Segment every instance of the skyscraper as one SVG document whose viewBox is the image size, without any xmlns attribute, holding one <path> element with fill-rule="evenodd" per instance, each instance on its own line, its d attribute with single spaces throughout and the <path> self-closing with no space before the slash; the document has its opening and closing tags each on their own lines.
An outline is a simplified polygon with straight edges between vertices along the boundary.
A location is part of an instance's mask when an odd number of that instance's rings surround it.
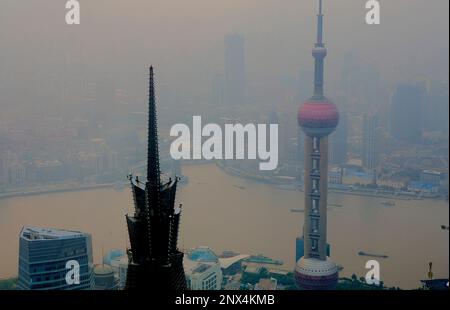
<svg viewBox="0 0 450 310">
<path fill-rule="evenodd" d="M 21 230 L 19 242 L 19 265 L 18 288 L 24 290 L 80 290 L 93 289 L 94 284 L 91 235 L 76 231 L 25 226 Z M 66 264 L 73 260 L 79 263 L 79 284 L 71 284 L 66 281 L 66 275 L 71 270 L 66 268 Z"/>
<path fill-rule="evenodd" d="M 348 143 L 347 139 L 348 139 L 347 115 L 344 113 L 340 113 L 340 119 L 339 124 L 335 132 L 331 135 L 330 140 L 330 163 L 338 165 L 342 165 L 347 163 Z"/>
<path fill-rule="evenodd" d="M 429 88 L 426 98 L 423 103 L 424 114 L 424 129 L 431 131 L 437 131 L 448 132 L 449 128 L 449 86 L 448 82 L 436 81 L 431 81 Z"/>
<path fill-rule="evenodd" d="M 141 182 L 138 177 L 130 176 L 131 185 L 135 207 L 135 214 L 126 216 L 131 247 L 128 251 L 129 263 L 127 274 L 126 289 L 131 290 L 143 289 L 168 290 L 186 290 L 186 281 L 183 266 L 183 253 L 178 250 L 177 246 L 181 207 L 174 207 L 178 178 L 171 179 L 166 183 L 161 183 L 159 156 L 157 126 L 154 77 L 153 67 L 150 67 L 148 132 L 147 177 L 146 182 Z"/>
<path fill-rule="evenodd" d="M 215 105 L 219 105 L 219 106 L 223 105 L 224 99 L 224 81 L 223 75 L 219 74 L 215 74 L 213 78 L 211 83 L 210 96 L 210 103 Z"/>
<path fill-rule="evenodd" d="M 322 0 L 319 0 L 319 9 L 317 31 L 317 42 L 312 52 L 315 62 L 314 95 L 300 106 L 298 113 L 298 123 L 306 135 L 305 142 L 305 185 L 304 190 L 305 202 L 304 225 L 303 229 L 304 243 L 304 255 L 297 263 L 295 270 L 296 285 L 304 289 L 327 289 L 332 288 L 336 285 L 338 278 L 338 272 L 336 264 L 327 257 L 327 186 L 328 180 L 327 176 L 328 162 L 328 135 L 334 131 L 339 121 L 339 114 L 336 106 L 324 96 L 323 86 L 324 82 L 324 59 L 328 53 L 322 39 L 323 20 L 322 7 Z"/>
<path fill-rule="evenodd" d="M 367 114 L 364 116 L 363 141 L 363 148 L 362 161 L 363 167 L 371 171 L 377 167 L 378 161 L 376 149 L 376 130 L 378 126 L 378 116 L 371 114 Z"/>
<path fill-rule="evenodd" d="M 246 91 L 245 64 L 245 56 L 244 39 L 242 35 L 238 34 L 230 34 L 225 37 L 225 88 L 225 103 L 228 105 L 241 105 L 245 103 Z"/>
<path fill-rule="evenodd" d="M 400 84 L 397 88 L 392 98 L 391 107 L 390 132 L 393 137 L 401 141 L 409 143 L 415 143 L 420 142 L 422 134 L 422 117 L 421 104 L 424 94 L 419 85 L 409 84 Z"/>
</svg>

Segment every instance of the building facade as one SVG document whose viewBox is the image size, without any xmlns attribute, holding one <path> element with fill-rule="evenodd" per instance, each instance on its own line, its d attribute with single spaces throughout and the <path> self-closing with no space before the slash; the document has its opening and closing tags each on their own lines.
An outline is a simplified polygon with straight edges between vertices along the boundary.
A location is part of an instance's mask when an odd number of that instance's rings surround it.
<svg viewBox="0 0 450 310">
<path fill-rule="evenodd" d="M 330 137 L 330 150 L 329 159 L 331 164 L 339 165 L 343 165 L 347 163 L 348 157 L 348 125 L 347 123 L 348 119 L 347 114 L 343 113 L 345 114 L 340 114 L 339 124 L 336 130 Z"/>
<path fill-rule="evenodd" d="M 93 273 L 93 268 L 91 236 L 88 234 L 76 231 L 70 231 L 58 229 L 51 229 L 25 226 L 21 231 L 19 241 L 19 265 L 18 288 L 22 290 L 86 290 L 93 289 L 94 280 Z M 70 269 L 66 268 L 66 264 L 73 260 L 79 263 L 79 284 L 71 284 L 66 282 L 66 276 Z"/>
<path fill-rule="evenodd" d="M 391 104 L 390 123 L 390 130 L 391 136 L 400 141 L 407 143 L 416 143 L 420 142 L 422 135 L 422 102 L 424 95 L 422 88 L 417 85 L 411 84 L 400 84 L 397 88 L 392 98 Z"/>
<path fill-rule="evenodd" d="M 114 270 L 112 266 L 101 264 L 103 265 L 98 265 L 94 267 L 94 289 L 97 290 L 118 290 L 119 288 L 119 280 L 115 275 L 115 274 Z"/>
<path fill-rule="evenodd" d="M 207 247 L 199 247 L 189 251 L 184 260 L 184 266 L 189 290 L 220 290 L 222 286 L 222 282 L 223 278 L 221 266 L 219 259 L 213 251 Z"/>
<path fill-rule="evenodd" d="M 377 148 L 376 141 L 377 143 L 376 134 L 376 130 L 378 126 L 378 119 L 376 115 L 367 114 L 364 116 L 363 133 L 363 146 L 362 163 L 363 167 L 370 171 L 372 171 L 376 168 L 378 164 Z"/>
</svg>

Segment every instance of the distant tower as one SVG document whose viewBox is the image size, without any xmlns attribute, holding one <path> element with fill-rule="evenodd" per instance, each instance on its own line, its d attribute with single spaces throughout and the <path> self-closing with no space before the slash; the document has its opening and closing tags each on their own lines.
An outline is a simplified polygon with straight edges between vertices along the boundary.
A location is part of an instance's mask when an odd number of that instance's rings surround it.
<svg viewBox="0 0 450 310">
<path fill-rule="evenodd" d="M 225 79 L 224 83 L 225 88 L 224 97 L 226 105 L 241 105 L 245 103 L 246 91 L 245 64 L 245 56 L 244 39 L 242 35 L 238 34 L 230 34 L 225 37 Z"/>
<path fill-rule="evenodd" d="M 347 163 L 348 143 L 347 138 L 348 140 L 348 123 L 347 125 L 348 118 L 346 113 L 340 113 L 340 119 L 339 124 L 336 130 L 330 137 L 330 155 L 329 159 L 332 164 L 339 165 L 343 165 Z"/>
<path fill-rule="evenodd" d="M 210 103 L 216 105 L 222 106 L 224 101 L 224 79 L 223 75 L 219 74 L 215 74 L 213 78 L 211 83 L 210 96 Z"/>
<path fill-rule="evenodd" d="M 390 132 L 392 136 L 400 141 L 410 143 L 419 143 L 422 136 L 422 114 L 421 107 L 424 94 L 423 90 L 418 85 L 412 84 L 400 84 L 397 88 L 392 98 L 390 118 Z"/>
<path fill-rule="evenodd" d="M 334 287 L 338 280 L 338 273 L 337 266 L 327 256 L 327 177 L 328 155 L 328 137 L 337 127 L 339 120 L 339 114 L 335 105 L 324 96 L 323 86 L 324 78 L 324 62 L 327 52 L 322 40 L 323 19 L 322 8 L 322 0 L 319 0 L 319 7 L 317 37 L 317 42 L 312 52 L 315 62 L 314 95 L 300 106 L 298 113 L 298 123 L 306 135 L 305 142 L 305 208 L 303 234 L 304 238 L 304 256 L 298 260 L 295 270 L 296 283 L 302 289 L 329 289 Z"/>
<path fill-rule="evenodd" d="M 426 99 L 423 103 L 424 119 L 424 128 L 429 131 L 436 131 L 449 132 L 449 86 L 448 82 L 440 81 L 432 81 L 430 84 L 429 90 L 427 93 Z"/>
<path fill-rule="evenodd" d="M 153 67 L 150 67 L 149 101 L 148 138 L 147 173 L 147 180 L 144 184 L 136 177 L 130 176 L 131 184 L 135 207 L 135 212 L 133 216 L 126 215 L 131 248 L 128 252 L 129 258 L 129 264 L 127 274 L 126 289 L 130 290 L 143 289 L 168 290 L 186 290 L 186 281 L 183 266 L 183 253 L 177 249 L 177 242 L 181 209 L 174 206 L 178 177 L 164 184 L 161 183 L 160 173 L 155 95 Z"/>
<path fill-rule="evenodd" d="M 377 153 L 376 151 L 377 147 L 376 142 L 376 130 L 378 126 L 378 120 L 377 115 L 369 114 L 364 115 L 363 134 L 363 152 L 362 161 L 363 167 L 372 172 L 376 167 L 378 163 Z"/>
</svg>

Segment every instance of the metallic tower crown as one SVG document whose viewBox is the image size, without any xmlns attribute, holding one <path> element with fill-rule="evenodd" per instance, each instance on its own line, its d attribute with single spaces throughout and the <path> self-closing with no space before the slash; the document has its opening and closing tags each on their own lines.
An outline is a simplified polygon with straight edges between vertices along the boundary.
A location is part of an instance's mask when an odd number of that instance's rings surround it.
<svg viewBox="0 0 450 310">
<path fill-rule="evenodd" d="M 170 179 L 167 183 L 161 184 L 158 142 L 157 119 L 154 74 L 153 67 L 149 67 L 149 76 L 148 126 L 147 167 L 147 179 L 144 185 L 137 177 L 130 175 L 130 179 L 135 208 L 135 214 L 126 216 L 131 248 L 128 250 L 129 262 L 127 277 L 126 288 L 130 290 L 148 288 L 162 290 L 167 289 L 171 290 L 186 289 L 186 281 L 182 263 L 184 254 L 178 250 L 177 245 L 181 212 L 181 207 L 174 207 L 178 178 Z"/>
</svg>

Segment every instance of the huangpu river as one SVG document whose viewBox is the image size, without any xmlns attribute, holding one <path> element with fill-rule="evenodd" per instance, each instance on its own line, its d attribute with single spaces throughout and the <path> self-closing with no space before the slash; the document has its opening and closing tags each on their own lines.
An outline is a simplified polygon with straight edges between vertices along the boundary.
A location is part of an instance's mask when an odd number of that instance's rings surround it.
<svg viewBox="0 0 450 310">
<path fill-rule="evenodd" d="M 293 269 L 295 264 L 295 239 L 301 232 L 303 221 L 303 213 L 293 213 L 290 209 L 303 209 L 303 192 L 276 189 L 270 186 L 228 175 L 213 164 L 183 166 L 183 174 L 189 177 L 189 182 L 178 189 L 177 202 L 183 204 L 179 245 L 183 249 L 199 246 L 209 246 L 219 254 L 225 249 L 247 254 L 260 254 L 285 261 L 283 268 Z M 427 277 L 429 262 L 433 262 L 434 278 L 449 276 L 449 232 L 441 229 L 439 225 L 448 225 L 449 211 L 448 201 L 430 200 L 396 200 L 395 206 L 386 206 L 380 203 L 387 199 L 329 193 L 329 204 L 338 206 L 330 207 L 328 213 L 328 241 L 331 245 L 331 258 L 344 268 L 339 276 L 351 276 L 354 272 L 359 278 L 366 274 L 365 263 L 372 258 L 358 255 L 358 251 L 386 255 L 387 259 L 377 258 L 381 266 L 381 279 L 386 285 L 409 289 L 420 287 L 419 280 Z M 85 231 L 92 235 L 95 263 L 99 263 L 103 252 L 118 248 L 124 249 L 128 244 L 125 214 L 133 211 L 131 189 L 125 188 L 122 192 L 107 188 L 87 191 L 46 194 L 0 200 L 0 279 L 18 275 L 18 238 L 22 225 L 29 225 Z"/>
</svg>

